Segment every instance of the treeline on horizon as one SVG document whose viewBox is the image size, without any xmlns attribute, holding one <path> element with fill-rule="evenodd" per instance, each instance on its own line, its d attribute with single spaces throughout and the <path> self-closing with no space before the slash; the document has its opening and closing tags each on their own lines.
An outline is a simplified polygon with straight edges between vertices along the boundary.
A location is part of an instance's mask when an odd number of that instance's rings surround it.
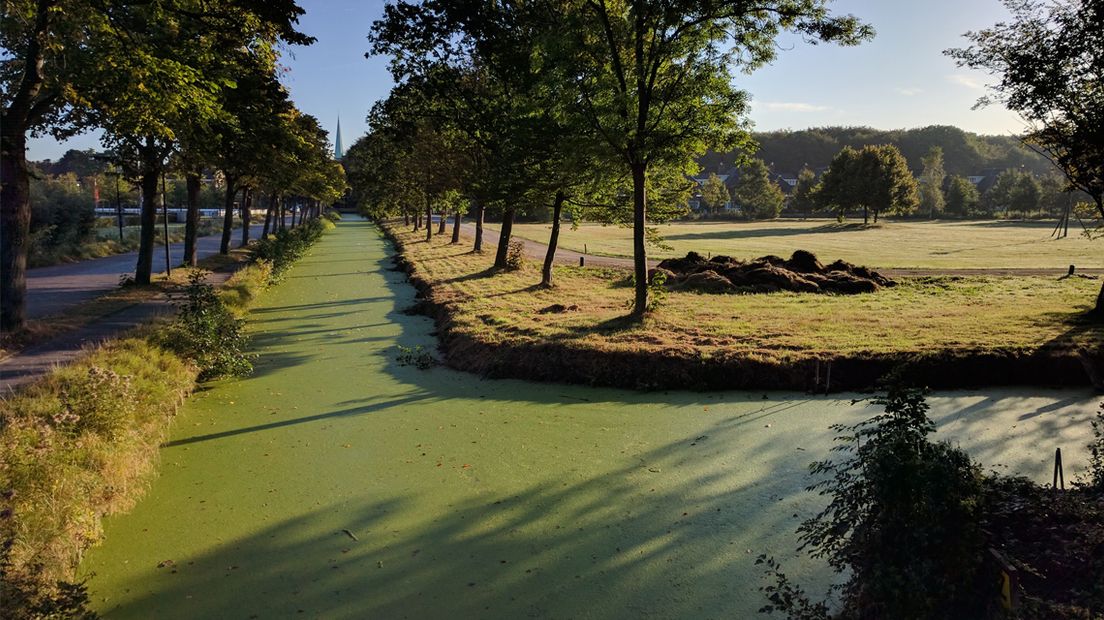
<svg viewBox="0 0 1104 620">
<path fill-rule="evenodd" d="M 797 174 L 804 166 L 814 170 L 827 168 L 833 158 L 846 146 L 858 149 L 864 146 L 888 144 L 896 146 L 907 160 L 911 170 L 918 174 L 922 168 L 921 159 L 934 146 L 942 147 L 944 167 L 948 175 L 969 176 L 981 174 L 985 170 L 1021 169 L 1039 176 L 1056 175 L 1052 164 L 1026 146 L 1016 136 L 984 135 L 968 132 L 954 126 L 935 125 L 921 128 L 884 130 L 867 127 L 821 127 L 798 130 L 779 130 L 752 134 L 759 150 L 751 154 L 767 163 L 773 172 Z M 727 171 L 736 165 L 739 152 L 711 152 L 698 159 L 703 173 Z"/>
</svg>

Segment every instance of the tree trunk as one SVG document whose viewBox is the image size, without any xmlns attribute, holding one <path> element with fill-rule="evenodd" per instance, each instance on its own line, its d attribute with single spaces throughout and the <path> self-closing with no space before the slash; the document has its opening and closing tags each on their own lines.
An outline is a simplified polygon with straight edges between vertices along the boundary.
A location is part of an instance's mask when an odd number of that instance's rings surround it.
<svg viewBox="0 0 1104 620">
<path fill-rule="evenodd" d="M 201 187 L 201 180 L 198 172 L 188 172 L 186 176 L 186 214 L 183 263 L 194 268 L 197 264 L 197 240 L 199 220 L 199 195 Z"/>
<path fill-rule="evenodd" d="M 274 193 L 270 195 L 261 237 L 262 240 L 267 238 L 272 228 L 271 223 L 276 213 L 278 201 L 278 196 Z"/>
<path fill-rule="evenodd" d="M 873 221 L 875 224 L 878 223 L 879 214 L 879 210 L 874 210 L 873 213 Z"/>
<path fill-rule="evenodd" d="M 420 210 L 415 212 L 413 219 L 413 232 L 420 230 L 421 226 L 421 221 L 422 215 Z"/>
<path fill-rule="evenodd" d="M 278 222 L 277 227 L 280 232 L 286 230 L 286 210 L 287 198 L 281 197 L 278 203 Z"/>
<path fill-rule="evenodd" d="M 633 245 L 634 253 L 633 258 L 635 295 L 632 316 L 640 319 L 647 312 L 648 304 L 647 258 L 645 240 L 646 212 L 646 164 L 642 163 L 632 164 L 633 186 Z"/>
<path fill-rule="evenodd" d="M 477 201 L 473 201 L 475 204 L 475 234 L 474 239 L 473 252 L 482 253 L 484 209 L 481 203 Z"/>
<path fill-rule="evenodd" d="M 437 233 L 439 235 L 443 235 L 446 233 L 447 221 L 447 212 L 443 211 L 439 214 L 440 220 L 439 227 Z"/>
<path fill-rule="evenodd" d="M 5 118 L 0 136 L 0 226 L 0 309 L 0 330 L 7 332 L 21 328 L 25 322 L 26 284 L 26 266 L 29 249 L 31 212 L 29 198 L 29 172 L 26 157 L 26 132 L 17 126 L 8 126 Z"/>
<path fill-rule="evenodd" d="M 507 267 L 507 260 L 514 216 L 514 208 L 507 208 L 504 213 L 502 222 L 500 232 L 494 267 L 503 269 Z"/>
<path fill-rule="evenodd" d="M 241 208 L 242 229 L 241 240 L 241 247 L 247 247 L 250 236 L 250 231 L 251 209 L 254 193 L 253 189 L 246 189 L 243 193 Z"/>
<path fill-rule="evenodd" d="M 147 151 L 143 156 L 140 184 L 142 191 L 142 201 L 140 217 L 140 239 L 135 276 L 135 284 L 146 285 L 151 283 L 153 259 L 156 231 L 156 218 L 157 206 L 156 201 L 158 180 L 160 175 L 160 171 L 154 161 L 154 156 Z"/>
<path fill-rule="evenodd" d="M 1096 305 L 1093 311 L 1094 315 L 1104 320 L 1104 286 L 1103 284 L 1099 293 L 1096 301 Z"/>
<path fill-rule="evenodd" d="M 864 225 L 867 225 L 869 222 L 868 208 L 864 206 L 863 209 Z"/>
<path fill-rule="evenodd" d="M 433 234 L 432 217 L 432 213 L 430 201 L 427 198 L 425 202 L 425 219 L 426 241 L 430 242 Z"/>
<path fill-rule="evenodd" d="M 237 193 L 236 179 L 226 174 L 226 186 L 224 202 L 224 218 L 222 234 L 220 246 L 220 253 L 224 255 L 229 254 L 232 232 L 234 199 Z"/>
<path fill-rule="evenodd" d="M 563 191 L 558 191 L 555 196 L 553 207 L 552 229 L 550 235 L 546 254 L 542 271 L 542 277 L 541 286 L 548 288 L 552 287 L 552 269 L 558 242 L 558 238 L 560 233 L 560 225 L 562 205 L 566 197 Z"/>
<path fill-rule="evenodd" d="M 404 210 L 403 213 L 404 221 L 404 225 L 408 226 L 411 224 L 409 214 L 408 212 Z"/>
<path fill-rule="evenodd" d="M 26 266 L 30 242 L 29 171 L 26 158 L 26 136 L 29 128 L 51 108 L 45 107 L 36 114 L 35 110 L 42 101 L 36 101 L 45 81 L 45 46 L 52 16 L 56 14 L 54 2 L 39 0 L 34 17 L 34 31 L 21 58 L 22 74 L 12 89 L 7 91 L 6 105 L 0 112 L 0 330 L 5 332 L 22 328 L 26 318 Z M 7 21 L 8 7 L 5 2 L 4 14 Z"/>
<path fill-rule="evenodd" d="M 454 218 L 452 235 L 451 244 L 458 244 L 460 236 L 461 214 L 458 210 L 454 214 Z"/>
</svg>

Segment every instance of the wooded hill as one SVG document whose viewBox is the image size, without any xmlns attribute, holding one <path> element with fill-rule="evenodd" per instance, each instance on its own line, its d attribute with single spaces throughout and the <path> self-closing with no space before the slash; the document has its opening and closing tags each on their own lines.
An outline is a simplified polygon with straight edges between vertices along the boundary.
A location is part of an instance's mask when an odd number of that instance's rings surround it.
<svg viewBox="0 0 1104 620">
<path fill-rule="evenodd" d="M 921 158 L 933 146 L 942 147 L 946 174 L 968 176 L 978 174 L 987 169 L 1023 168 L 1038 175 L 1053 174 L 1054 170 L 1049 162 L 1020 143 L 1019 139 L 1013 136 L 979 135 L 951 126 L 930 126 L 922 128 L 903 130 L 882 130 L 865 127 L 831 127 L 765 132 L 753 134 L 760 148 L 754 155 L 767 163 L 774 172 L 797 174 L 805 165 L 815 170 L 827 167 L 834 156 L 845 146 L 856 148 L 868 145 L 892 144 L 900 149 L 914 173 L 922 169 Z M 710 153 L 700 159 L 704 172 L 731 169 L 736 153 Z"/>
</svg>

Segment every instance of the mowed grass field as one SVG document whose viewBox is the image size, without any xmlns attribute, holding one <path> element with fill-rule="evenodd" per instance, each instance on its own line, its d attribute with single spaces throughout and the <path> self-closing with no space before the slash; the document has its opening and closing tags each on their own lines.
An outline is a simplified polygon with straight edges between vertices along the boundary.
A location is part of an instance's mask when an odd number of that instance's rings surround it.
<svg viewBox="0 0 1104 620">
<path fill-rule="evenodd" d="M 567 346 L 600 350 L 651 351 L 695 356 L 740 355 L 767 361 L 789 362 L 810 357 L 894 353 L 941 354 L 950 351 L 1033 351 L 1042 347 L 1101 346 L 1104 332 L 1079 318 L 1093 303 L 1101 282 L 1077 278 L 1059 280 L 1052 277 L 958 277 L 901 278 L 901 285 L 869 294 L 845 296 L 786 293 L 746 295 L 713 295 L 672 291 L 642 325 L 627 325 L 617 320 L 627 314 L 633 293 L 623 269 L 556 267 L 554 290 L 539 289 L 539 265 L 531 260 L 522 271 L 492 273 L 493 253 L 471 254 L 469 244 L 450 245 L 447 235 L 426 243 L 421 234 L 395 230 L 418 274 L 433 286 L 434 301 L 455 304 L 454 327 L 484 343 L 557 341 Z M 565 312 L 552 311 L 554 303 L 570 308 Z"/>
<path fill-rule="evenodd" d="M 650 254 L 656 258 L 683 256 L 689 251 L 747 259 L 771 254 L 787 257 L 796 249 L 811 251 L 826 263 L 839 259 L 858 264 L 879 268 L 985 269 L 994 268 L 1064 268 L 1071 264 L 1086 268 L 1104 268 L 1104 240 L 1093 242 L 1082 235 L 1080 225 L 1073 221 L 1069 237 L 1059 240 L 1051 237 L 1055 222 L 969 221 L 890 221 L 867 227 L 852 221 L 841 224 L 834 219 L 784 220 L 761 222 L 703 222 L 675 223 L 657 226 L 661 236 L 673 249 L 650 248 Z M 594 255 L 632 256 L 631 229 L 593 224 L 582 224 L 576 229 L 564 225 L 560 239 L 561 247 Z M 546 224 L 515 224 L 516 235 L 546 243 L 550 226 Z"/>
</svg>

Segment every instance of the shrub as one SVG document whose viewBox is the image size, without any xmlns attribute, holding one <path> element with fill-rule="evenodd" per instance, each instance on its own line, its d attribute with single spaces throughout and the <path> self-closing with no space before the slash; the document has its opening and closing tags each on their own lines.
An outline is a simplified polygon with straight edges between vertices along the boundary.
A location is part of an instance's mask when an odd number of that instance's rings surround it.
<svg viewBox="0 0 1104 620">
<path fill-rule="evenodd" d="M 342 217 L 338 211 L 330 209 L 326 212 L 324 216 L 332 222 L 336 222 L 341 221 Z"/>
<path fill-rule="evenodd" d="M 126 423 L 133 415 L 134 397 L 130 378 L 119 374 L 109 369 L 92 365 L 88 367 L 86 373 L 68 375 L 59 388 L 62 409 L 52 420 L 55 428 L 69 435 L 79 435 L 86 432 L 92 432 L 109 439 L 116 439 L 126 430 Z"/>
<path fill-rule="evenodd" d="M 809 488 L 831 498 L 826 509 L 802 524 L 798 530 L 803 547 L 815 557 L 824 557 L 836 572 L 850 575 L 841 586 L 842 617 L 889 617 L 908 618 L 981 617 L 975 594 L 984 556 L 985 538 L 981 528 L 982 474 L 965 453 L 943 442 L 933 443 L 927 437 L 936 427 L 927 415 L 928 407 L 921 390 L 894 387 L 873 402 L 884 406 L 886 412 L 853 426 L 833 425 L 840 445 L 834 449 L 846 458 L 813 463 L 811 472 L 823 478 Z M 809 603 L 768 558 L 767 562 L 777 583 L 767 592 L 771 602 L 764 611 L 784 611 L 794 618 L 819 618 L 821 608 Z"/>
<path fill-rule="evenodd" d="M 233 314 L 215 291 L 214 287 L 204 281 L 205 271 L 193 270 L 189 275 L 189 283 L 187 289 L 187 300 L 172 323 L 162 333 L 158 339 L 161 345 L 196 363 L 200 369 L 199 380 L 205 380 L 227 376 L 238 376 L 248 374 L 253 367 L 244 351 L 247 341 L 243 333 L 244 321 Z"/>
<path fill-rule="evenodd" d="M 237 314 L 243 313 L 252 303 L 258 294 L 267 287 L 271 278 L 272 266 L 270 262 L 263 260 L 258 260 L 247 266 L 236 271 L 227 282 L 223 284 L 218 293 L 221 300 L 229 309 Z"/>
<path fill-rule="evenodd" d="M 1104 403 L 1102 403 L 1095 419 L 1091 423 L 1094 439 L 1088 446 L 1090 454 L 1089 469 L 1087 473 L 1086 486 L 1104 494 Z"/>
<path fill-rule="evenodd" d="M 254 255 L 257 259 L 271 262 L 270 284 L 281 280 L 285 271 L 309 249 L 311 245 L 319 239 L 324 232 L 333 228 L 334 224 L 327 219 L 312 219 L 295 228 L 280 230 L 267 238 L 259 241 L 254 248 Z"/>
<path fill-rule="evenodd" d="M 419 345 L 412 348 L 399 345 L 399 353 L 396 359 L 400 366 L 413 366 L 421 370 L 426 370 L 436 365 L 438 361 L 432 354 Z"/>
</svg>

